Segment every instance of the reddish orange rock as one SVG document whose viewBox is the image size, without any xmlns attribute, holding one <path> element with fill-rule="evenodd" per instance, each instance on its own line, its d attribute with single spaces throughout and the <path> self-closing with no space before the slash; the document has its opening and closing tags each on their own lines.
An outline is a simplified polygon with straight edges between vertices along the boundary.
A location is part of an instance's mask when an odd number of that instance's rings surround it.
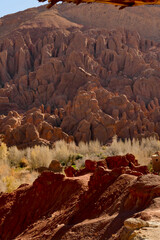
<svg viewBox="0 0 160 240">
<path fill-rule="evenodd" d="M 71 177 L 75 176 L 76 170 L 71 166 L 67 167 L 66 166 L 65 170 L 64 170 L 67 177 Z"/>
<path fill-rule="evenodd" d="M 92 160 L 86 160 L 85 162 L 85 166 L 86 170 L 93 172 L 94 172 L 97 167 L 97 162 Z"/>
<path fill-rule="evenodd" d="M 136 160 L 134 155 L 132 154 L 127 154 L 123 156 L 112 156 L 108 157 L 105 159 L 107 164 L 108 168 L 112 169 L 114 168 L 118 168 L 122 166 L 126 167 L 127 166 L 131 167 L 133 166 L 137 166 L 139 165 L 137 160 Z"/>
<path fill-rule="evenodd" d="M 107 157 L 106 159 L 107 165 L 109 169 L 118 168 L 122 166 L 127 167 L 125 166 L 129 166 L 129 160 L 125 157 L 127 156 L 110 156 L 112 157 Z"/>
<path fill-rule="evenodd" d="M 54 239 L 77 239 L 77 235 L 81 240 L 84 236 L 90 239 L 95 239 L 104 237 L 104 231 L 107 238 L 116 234 L 117 238 L 123 229 L 123 223 L 128 217 L 139 217 L 144 218 L 147 213 L 151 220 L 152 215 L 159 217 L 157 209 L 159 209 L 160 185 L 160 176 L 149 174 L 145 175 L 141 172 L 131 169 L 130 166 L 121 166 L 117 168 L 109 169 L 105 166 L 104 161 L 99 162 L 87 160 L 86 165 L 89 169 L 85 168 L 81 170 L 77 171 L 71 166 L 65 169 L 66 177 L 64 175 L 47 171 L 42 173 L 31 185 L 22 184 L 18 189 L 11 193 L 0 193 L 0 214 L 1 218 L 0 227 L 0 236 L 3 240 L 14 239 L 20 240 L 27 239 L 33 239 L 36 233 L 36 238 L 47 240 L 48 236 Z M 135 161 L 134 156 L 130 156 L 131 161 Z M 97 165 L 103 162 L 104 166 Z M 137 170 L 142 166 L 136 166 Z"/>
<path fill-rule="evenodd" d="M 130 187 L 128 198 L 125 200 L 124 207 L 126 209 L 133 209 L 137 210 L 143 208 L 144 208 L 149 205 L 149 204 L 153 198 L 160 197 L 160 176 L 155 175 L 151 174 L 146 174 L 148 175 L 143 175 L 139 177 L 138 178 L 136 182 Z"/>
</svg>

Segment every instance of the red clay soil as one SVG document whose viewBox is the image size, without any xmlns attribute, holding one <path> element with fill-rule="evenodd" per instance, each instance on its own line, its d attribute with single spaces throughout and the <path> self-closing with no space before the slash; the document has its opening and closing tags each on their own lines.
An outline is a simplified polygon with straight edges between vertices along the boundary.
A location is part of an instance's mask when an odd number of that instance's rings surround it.
<svg viewBox="0 0 160 240">
<path fill-rule="evenodd" d="M 128 166 L 123 166 L 123 161 L 121 167 L 109 169 L 100 165 L 107 163 L 107 159 L 97 163 L 91 160 L 86 161 L 86 165 L 83 176 L 81 171 L 75 171 L 74 177 L 66 177 L 61 174 L 56 174 L 52 172 L 43 172 L 35 181 L 31 186 L 27 185 L 23 185 L 12 193 L 2 193 L 0 196 L 0 240 L 9 240 L 13 239 L 20 240 L 38 239 L 57 240 L 76 240 L 80 239 L 91 240 L 120 239 L 118 234 L 123 227 L 124 220 L 137 214 L 143 213 L 148 206 L 155 198 L 160 196 L 160 177 L 156 175 L 143 173 L 131 169 L 129 165 L 133 160 L 133 154 L 129 159 L 127 155 L 120 159 L 128 158 Z M 113 162 L 117 161 L 118 157 L 112 157 Z"/>
</svg>

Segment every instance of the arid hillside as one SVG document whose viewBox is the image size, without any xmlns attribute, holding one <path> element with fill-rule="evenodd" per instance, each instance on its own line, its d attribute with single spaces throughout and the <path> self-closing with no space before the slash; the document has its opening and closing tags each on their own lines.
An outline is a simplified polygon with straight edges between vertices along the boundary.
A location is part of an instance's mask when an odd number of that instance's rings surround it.
<svg viewBox="0 0 160 240">
<path fill-rule="evenodd" d="M 119 156 L 109 157 L 102 161 L 96 162 L 97 161 L 86 160 L 84 168 L 78 171 L 71 167 L 65 169 L 66 176 L 52 172 L 44 172 L 36 179 L 32 185 L 25 184 L 21 185 L 18 189 L 11 193 L 0 194 L 0 213 L 1 217 L 0 228 L 0 238 L 4 240 L 12 239 L 23 240 L 30 239 L 37 240 L 41 239 L 48 240 L 117 240 L 127 240 L 146 239 L 155 240 L 160 230 L 159 223 L 160 216 L 159 212 L 160 202 L 160 176 L 149 174 L 146 166 L 139 166 L 133 154 L 128 154 L 124 156 Z"/>
<path fill-rule="evenodd" d="M 0 132 L 9 146 L 14 144 L 22 146 L 29 144 L 47 141 L 47 143 L 64 138 L 70 141 L 73 135 L 76 142 L 98 139 L 102 144 L 110 141 L 115 134 L 121 138 L 138 138 L 152 136 L 160 137 L 160 109 L 159 102 L 160 94 L 159 90 L 160 64 L 159 24 L 158 19 L 160 7 L 139 7 L 132 9 L 125 9 L 121 11 L 111 6 L 94 4 L 74 6 L 70 4 L 62 4 L 48 10 L 43 7 L 35 8 L 1 18 L 0 25 Z"/>
<path fill-rule="evenodd" d="M 87 28 L 104 28 L 110 30 L 120 28 L 124 28 L 128 30 L 134 31 L 138 31 L 141 36 L 147 39 L 158 41 L 160 40 L 160 31 L 159 14 L 160 10 L 158 5 L 156 6 L 143 6 L 139 7 L 127 8 L 120 10 L 116 7 L 106 4 L 81 4 L 77 6 L 73 4 L 69 4 L 63 3 L 55 6 L 48 10 L 44 6 L 42 7 L 29 9 L 25 11 L 14 14 L 1 18 L 0 23 L 1 29 L 0 33 L 0 37 L 3 37 L 7 34 L 16 29 L 23 28 L 23 27 L 27 28 L 40 27 L 52 27 L 61 28 L 72 26 L 76 26 L 75 23 L 82 25 Z"/>
<path fill-rule="evenodd" d="M 130 8 L 128 7 L 120 11 L 119 8 L 111 5 L 105 4 L 80 4 L 78 7 L 74 5 L 70 4 L 63 4 L 57 8 L 62 16 L 71 21 L 76 23 L 81 24 L 87 28 L 103 28 L 109 30 L 115 29 L 124 28 L 131 31 L 137 31 L 143 38 L 158 41 L 160 41 L 160 31 L 159 14 L 160 10 L 159 6 L 144 6 L 134 7 Z"/>
<path fill-rule="evenodd" d="M 94 4 L 74 6 L 70 4 L 55 5 L 50 11 L 43 7 L 35 8 L 4 17 L 0 19 L 0 170 L 0 190 L 9 192 L 5 193 L 0 192 L 0 240 L 37 240 L 128 240 L 145 239 L 156 240 L 160 232 L 160 178 L 154 166 L 146 166 L 153 151 L 159 151 L 160 142 L 155 139 L 160 137 L 160 48 L 159 7 L 137 7 L 120 11 L 116 8 L 111 6 Z M 156 138 L 147 138 L 140 141 L 134 140 L 152 136 Z M 157 152 L 156 159 L 156 165 L 159 156 Z M 127 138 L 132 140 L 122 141 Z M 44 145 L 28 148 L 36 145 Z M 14 192 L 15 187 L 19 186 Z"/>
</svg>

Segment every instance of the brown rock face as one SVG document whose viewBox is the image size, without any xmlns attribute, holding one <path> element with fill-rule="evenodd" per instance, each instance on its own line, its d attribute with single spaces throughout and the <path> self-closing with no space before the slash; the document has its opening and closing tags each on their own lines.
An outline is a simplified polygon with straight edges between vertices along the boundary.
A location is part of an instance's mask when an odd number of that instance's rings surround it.
<svg viewBox="0 0 160 240">
<path fill-rule="evenodd" d="M 136 160 L 134 155 L 132 154 L 127 154 L 124 156 L 115 156 L 107 157 L 106 160 L 107 165 L 109 169 L 111 169 L 118 168 L 122 166 L 126 167 L 127 166 L 131 167 L 131 168 L 135 166 L 136 168 L 138 165 L 138 161 Z"/>
<path fill-rule="evenodd" d="M 129 209 L 133 209 L 144 208 L 149 205 L 149 204 L 153 198 L 158 197 L 160 192 L 159 183 L 160 181 L 159 176 L 155 175 L 147 174 L 149 175 L 141 176 L 139 177 L 136 182 L 130 189 L 129 195 L 124 204 L 125 208 Z"/>
<path fill-rule="evenodd" d="M 58 125 L 56 121 L 51 121 L 51 119 L 55 119 L 55 118 L 60 121 L 59 116 L 52 115 L 43 113 L 40 109 L 34 108 L 24 113 L 26 114 L 20 114 L 20 115 L 15 111 L 10 111 L 7 116 L 3 116 L 0 120 L 0 127 L 1 131 L 4 135 L 4 142 L 9 146 L 16 145 L 20 148 L 42 144 L 49 145 L 53 143 L 58 140 L 64 139 L 67 143 L 73 140 L 73 137 L 68 135 L 62 131 L 62 130 Z M 48 118 L 51 123 L 51 124 L 47 122 Z"/>
<path fill-rule="evenodd" d="M 39 134 L 36 128 L 33 124 L 28 124 L 26 128 L 26 141 L 28 142 L 33 141 L 39 138 Z"/>
<path fill-rule="evenodd" d="M 49 11 L 42 7 L 29 10 L 2 18 L 0 28 L 0 114 L 6 114 L 0 118 L 0 133 L 5 134 L 8 145 L 21 144 L 32 142 L 42 139 L 51 143 L 61 138 L 70 141 L 67 135 L 72 135 L 76 142 L 93 140 L 97 139 L 104 144 L 110 141 L 115 134 L 120 138 L 137 138 L 154 136 L 159 138 L 160 134 L 159 78 L 160 74 L 159 34 L 154 35 L 152 30 L 157 28 L 156 22 L 160 9 L 152 6 L 152 18 L 148 17 L 148 7 L 142 7 L 120 11 L 110 6 L 96 4 L 75 6 L 63 4 L 57 6 Z M 7 115 L 11 110 L 23 114 L 11 118 Z M 141 24 L 135 24 L 135 18 L 141 17 Z M 115 21 L 108 21 L 108 16 L 114 16 Z M 28 111 L 39 107 L 41 111 Z M 88 16 L 92 16 L 93 11 L 92 25 Z M 119 25 L 123 27 L 125 23 L 125 30 L 120 29 Z M 124 19 L 124 23 L 115 19 Z M 116 30 L 111 30 L 110 25 Z"/>
<path fill-rule="evenodd" d="M 45 172 L 36 180 L 32 186 L 23 187 L 19 188 L 15 194 L 15 199 L 13 202 L 13 208 L 9 209 L 6 208 L 5 205 L 12 198 L 10 194 L 5 194 L 1 196 L 1 200 L 5 203 L 0 209 L 1 215 L 8 216 L 9 218 L 3 221 L 0 226 L 1 232 L 1 239 L 12 239 L 18 235 L 21 232 L 29 225 L 33 223 L 41 217 L 43 216 L 43 212 L 45 212 L 54 206 L 55 210 L 59 208 L 63 203 L 58 200 L 57 196 L 61 193 L 61 189 L 65 189 L 61 196 L 62 196 L 62 201 L 65 201 L 65 198 L 72 195 L 76 191 L 77 193 L 81 191 L 81 185 L 76 181 L 69 181 L 66 179 L 63 183 L 64 175 L 56 174 L 49 172 Z M 57 183 L 63 182 L 59 189 L 59 193 L 57 190 Z M 33 218 L 32 214 L 32 209 L 38 209 Z M 25 208 L 24 207 L 21 197 L 27 201 Z M 25 222 L 22 224 L 18 224 L 19 220 L 20 219 Z M 7 231 L 8 225 L 12 231 Z M 30 196 L 34 196 L 35 201 L 33 204 L 33 198 Z M 58 201 L 55 202 L 56 197 Z M 41 193 L 41 198 L 39 194 L 39 193 Z M 48 204 L 45 204 L 47 200 Z M 13 220 L 14 217 L 14 222 Z"/>
<path fill-rule="evenodd" d="M 86 170 L 93 172 L 94 172 L 97 167 L 97 162 L 96 161 L 86 160 L 85 162 L 85 166 Z"/>
<path fill-rule="evenodd" d="M 82 170 L 77 171 L 71 167 L 65 170 L 69 177 L 51 172 L 43 172 L 35 181 L 31 186 L 24 184 L 12 193 L 0 194 L 0 213 L 1 217 L 0 228 L 0 236 L 2 240 L 13 239 L 21 240 L 26 239 L 78 239 L 82 239 L 86 238 L 90 240 L 102 239 L 106 240 L 119 239 L 129 239 L 123 226 L 125 220 L 125 227 L 130 228 L 142 224 L 147 227 L 149 225 L 144 221 L 148 216 L 151 220 L 159 206 L 158 201 L 160 194 L 160 177 L 152 174 L 142 174 L 138 178 L 134 171 L 128 166 L 121 166 L 111 170 L 107 168 L 104 161 L 98 162 L 87 160 L 82 175 Z M 127 154 L 125 157 L 130 162 L 136 161 L 133 155 Z M 159 218 L 157 212 L 156 219 L 157 221 Z"/>
</svg>

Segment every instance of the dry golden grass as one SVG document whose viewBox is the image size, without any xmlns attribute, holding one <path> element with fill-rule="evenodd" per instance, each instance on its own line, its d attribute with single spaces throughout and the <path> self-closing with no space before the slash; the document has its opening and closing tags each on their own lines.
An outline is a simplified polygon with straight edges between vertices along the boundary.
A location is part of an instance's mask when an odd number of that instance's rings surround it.
<svg viewBox="0 0 160 240">
<path fill-rule="evenodd" d="M 112 144 L 110 146 L 106 147 L 105 152 L 107 156 L 122 155 L 127 154 L 125 153 L 130 153 L 134 154 L 140 164 L 148 165 L 151 159 L 151 155 L 155 152 L 160 150 L 160 141 L 154 138 L 143 138 L 140 143 L 138 140 L 133 139 L 132 141 L 129 139 L 124 141 L 120 140 L 118 141 L 116 137 L 113 140 Z"/>
<path fill-rule="evenodd" d="M 57 159 L 64 165 L 75 165 L 76 168 L 80 168 L 84 166 L 84 163 L 86 159 L 100 160 L 108 156 L 123 155 L 127 153 L 133 153 L 138 160 L 140 164 L 149 165 L 151 155 L 155 152 L 160 150 L 160 141 L 153 138 L 142 139 L 141 142 L 134 140 L 133 141 L 129 140 L 124 141 L 120 140 L 118 141 L 116 136 L 110 146 L 101 146 L 98 141 L 91 141 L 88 143 L 80 142 L 78 146 L 73 142 L 69 144 L 62 140 L 56 142 L 53 150 L 46 146 L 36 146 L 33 148 L 27 148 L 24 150 L 18 150 L 16 146 L 9 148 L 3 143 L 1 144 L 0 149 L 0 191 L 5 191 L 9 192 L 14 190 L 20 185 L 24 183 L 32 183 L 38 174 L 35 170 L 39 167 L 48 167 L 50 163 L 53 159 Z"/>
</svg>

